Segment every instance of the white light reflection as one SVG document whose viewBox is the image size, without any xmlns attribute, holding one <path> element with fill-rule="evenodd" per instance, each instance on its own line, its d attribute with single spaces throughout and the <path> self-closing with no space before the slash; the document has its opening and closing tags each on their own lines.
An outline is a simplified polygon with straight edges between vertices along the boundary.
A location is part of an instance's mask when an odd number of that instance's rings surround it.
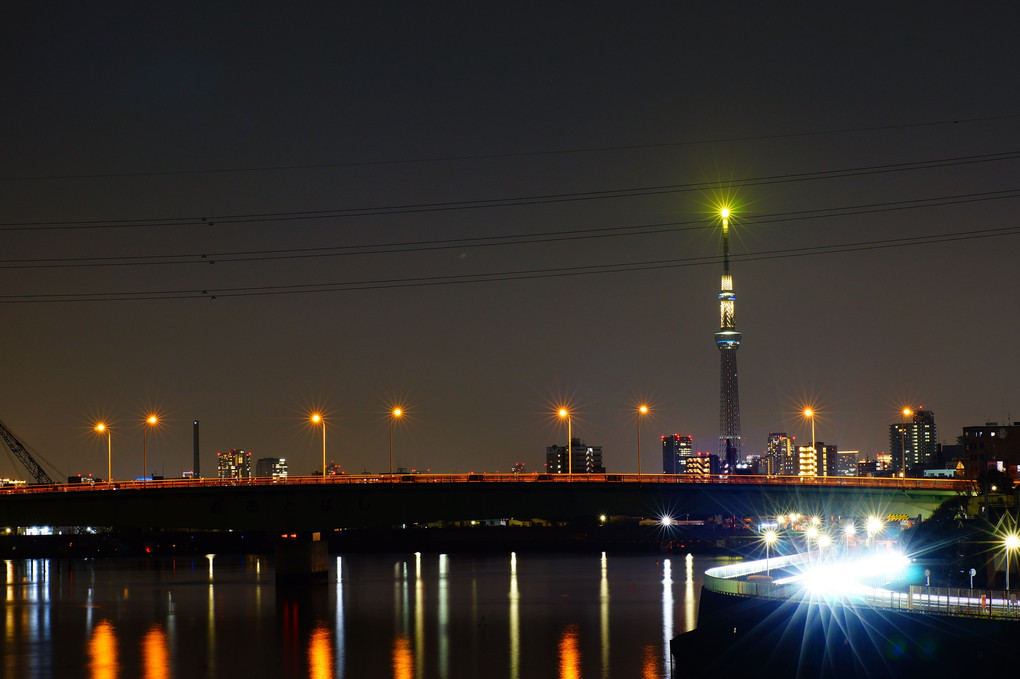
<svg viewBox="0 0 1020 679">
<path fill-rule="evenodd" d="M 609 679 L 609 593 L 607 566 L 607 556 L 604 550 L 601 554 L 601 574 L 599 595 L 600 609 L 600 627 L 601 647 L 602 679 Z"/>
<path fill-rule="evenodd" d="M 693 559 L 692 554 L 688 553 L 685 558 L 686 576 L 685 581 L 684 604 L 684 612 L 685 616 L 684 625 L 684 632 L 688 632 L 694 630 L 696 626 L 696 618 Z"/>
<path fill-rule="evenodd" d="M 33 602 L 39 602 L 39 576 L 38 572 L 39 564 L 39 560 L 33 559 L 29 561 L 29 571 L 28 586 L 26 589 L 26 600 Z"/>
<path fill-rule="evenodd" d="M 207 662 L 210 672 L 210 676 L 216 676 L 216 640 L 215 617 L 215 605 L 213 575 L 213 562 L 216 555 L 213 553 L 204 555 L 208 562 L 209 569 L 208 574 L 209 581 L 208 600 L 208 633 Z"/>
<path fill-rule="evenodd" d="M 511 552 L 511 573 L 509 599 L 510 645 L 510 679 L 520 679 L 520 639 L 519 596 L 517 573 L 517 561 L 516 552 Z"/>
<path fill-rule="evenodd" d="M 662 607 L 663 655 L 663 668 L 668 668 L 670 663 L 669 650 L 669 643 L 671 639 L 673 630 L 673 607 L 674 603 L 673 599 L 671 569 L 671 559 L 663 559 L 663 584 Z"/>
<path fill-rule="evenodd" d="M 336 635 L 335 639 L 336 667 L 336 675 L 337 679 L 343 679 L 344 675 L 346 660 L 344 623 L 343 578 L 342 558 L 337 555 L 336 564 L 336 570 L 337 574 L 336 581 L 336 621 L 335 625 Z"/>
<path fill-rule="evenodd" d="M 210 676 L 216 676 L 216 645 L 215 612 L 214 584 L 210 582 L 208 588 L 208 610 L 207 633 L 208 640 L 207 653 L 207 664 Z"/>
<path fill-rule="evenodd" d="M 166 635 L 168 648 L 177 648 L 177 643 L 176 615 L 175 612 L 176 605 L 173 599 L 172 591 L 168 590 L 167 595 Z"/>
<path fill-rule="evenodd" d="M 34 559 L 27 562 L 27 585 L 23 590 L 23 594 L 24 600 L 34 603 L 38 602 L 38 587 L 37 560 Z M 37 607 L 26 608 L 24 613 L 27 624 L 27 628 L 30 632 L 31 638 L 38 638 L 39 633 L 37 616 L 31 614 L 39 609 Z"/>
<path fill-rule="evenodd" d="M 449 640 L 448 636 L 449 614 L 448 565 L 448 554 L 439 554 L 438 612 L 439 634 L 439 673 L 441 679 L 447 679 L 449 675 Z"/>
<path fill-rule="evenodd" d="M 421 553 L 416 551 L 415 556 L 416 561 L 415 592 L 415 644 L 414 652 L 415 660 L 415 676 L 419 679 L 424 676 L 424 652 L 425 648 L 424 613 L 424 585 L 421 575 Z"/>
<path fill-rule="evenodd" d="M 393 615 L 394 625 L 394 637 L 398 638 L 402 636 L 402 629 L 399 622 L 403 617 L 401 589 L 401 577 L 400 572 L 401 563 L 399 562 L 394 564 L 394 588 L 393 597 L 394 611 Z"/>
<path fill-rule="evenodd" d="M 402 586 L 401 590 L 402 620 L 402 635 L 410 644 L 410 610 L 409 581 L 408 576 L 407 563 L 403 561 L 402 568 Z"/>
</svg>

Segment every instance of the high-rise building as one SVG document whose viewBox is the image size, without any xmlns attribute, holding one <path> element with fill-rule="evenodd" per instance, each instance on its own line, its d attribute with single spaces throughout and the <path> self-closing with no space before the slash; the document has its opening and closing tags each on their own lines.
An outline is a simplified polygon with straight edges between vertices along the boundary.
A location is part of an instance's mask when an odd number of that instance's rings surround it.
<svg viewBox="0 0 1020 679">
<path fill-rule="evenodd" d="M 568 464 L 566 446 L 547 446 L 546 463 L 546 473 L 567 473 L 571 471 L 576 474 L 581 473 L 605 473 L 606 471 L 602 463 L 602 446 L 589 446 L 576 437 L 572 437 L 571 442 L 571 459 Z"/>
<path fill-rule="evenodd" d="M 894 473 L 899 474 L 905 470 L 907 476 L 920 476 L 923 469 L 932 465 L 936 459 L 937 447 L 937 431 L 932 411 L 920 409 L 907 411 L 906 421 L 889 425 L 890 451 Z"/>
<path fill-rule="evenodd" d="M 858 475 L 858 467 L 859 451 L 838 451 L 836 454 L 836 475 L 854 477 Z"/>
<path fill-rule="evenodd" d="M 817 454 L 815 448 L 811 446 L 797 446 L 798 458 L 798 476 L 805 476 L 814 477 L 818 475 L 818 463 Z"/>
<path fill-rule="evenodd" d="M 838 449 L 837 445 L 826 445 L 819 440 L 814 446 L 802 446 L 797 448 L 799 465 L 798 476 L 821 476 L 825 477 L 837 475 Z"/>
<path fill-rule="evenodd" d="M 987 422 L 982 426 L 968 426 L 963 428 L 963 434 L 960 438 L 963 446 L 962 460 L 964 464 L 967 478 L 977 479 L 982 470 L 990 468 L 1007 471 L 1012 476 L 1016 476 L 1020 462 L 1020 422 L 1007 423 Z"/>
<path fill-rule="evenodd" d="M 794 476 L 799 475 L 799 459 L 794 450 L 792 439 L 783 432 L 775 432 L 768 435 L 766 453 L 765 458 L 772 460 L 768 464 L 769 469 L 775 468 L 774 473 L 783 476 Z"/>
<path fill-rule="evenodd" d="M 225 453 L 217 452 L 217 477 L 222 479 L 225 478 L 251 478 L 251 452 L 237 449 L 234 449 Z"/>
<path fill-rule="evenodd" d="M 267 477 L 276 480 L 286 479 L 288 475 L 288 466 L 285 458 L 278 458 L 269 457 L 265 458 L 260 458 L 256 463 L 256 477 Z"/>
<path fill-rule="evenodd" d="M 729 271 L 729 249 L 728 245 L 729 217 L 729 208 L 723 208 L 720 214 L 722 221 L 723 267 L 720 292 L 718 296 L 720 308 L 720 329 L 715 335 L 716 344 L 721 353 L 720 374 L 720 400 L 719 457 L 725 459 L 734 457 L 740 460 L 741 446 L 741 433 L 736 351 L 740 348 L 741 333 L 736 330 L 735 319 L 735 295 L 732 278 Z"/>
<path fill-rule="evenodd" d="M 670 474 L 682 474 L 687 472 L 687 460 L 694 455 L 692 437 L 674 434 L 662 436 L 662 451 L 663 473 Z"/>
<path fill-rule="evenodd" d="M 687 460 L 687 464 L 686 473 L 696 476 L 706 476 L 718 474 L 720 471 L 720 461 L 717 455 L 704 452 L 698 452 Z"/>
</svg>

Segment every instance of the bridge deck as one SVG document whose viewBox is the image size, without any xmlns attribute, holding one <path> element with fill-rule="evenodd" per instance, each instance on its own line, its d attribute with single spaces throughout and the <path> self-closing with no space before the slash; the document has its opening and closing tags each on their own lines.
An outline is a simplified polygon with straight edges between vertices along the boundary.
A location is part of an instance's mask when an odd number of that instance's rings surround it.
<svg viewBox="0 0 1020 679">
<path fill-rule="evenodd" d="M 28 486 L 0 489 L 0 526 L 89 526 L 118 528 L 229 529 L 281 531 L 382 527 L 449 522 L 543 519 L 552 522 L 595 522 L 600 515 L 644 518 L 725 516 L 762 517 L 794 512 L 821 516 L 926 515 L 944 500 L 971 489 L 968 482 L 912 479 L 905 480 L 663 476 L 659 475 L 520 475 L 468 474 L 464 475 L 392 475 L 297 477 L 274 481 L 270 479 L 213 479 Z"/>
</svg>

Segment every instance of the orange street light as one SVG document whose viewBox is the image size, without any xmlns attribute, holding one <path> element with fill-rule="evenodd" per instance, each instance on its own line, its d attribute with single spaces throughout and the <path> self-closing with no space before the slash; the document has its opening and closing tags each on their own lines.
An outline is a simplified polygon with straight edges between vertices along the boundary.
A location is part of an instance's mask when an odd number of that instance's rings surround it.
<svg viewBox="0 0 1020 679">
<path fill-rule="evenodd" d="M 645 404 L 641 404 L 637 410 L 637 471 L 639 478 L 641 475 L 641 418 L 649 412 L 649 407 Z"/>
<path fill-rule="evenodd" d="M 98 422 L 93 429 L 101 435 L 105 433 L 108 439 L 108 469 L 107 482 L 112 483 L 112 433 L 109 427 L 104 422 Z"/>
<path fill-rule="evenodd" d="M 144 484 L 147 480 L 147 432 L 149 428 L 157 426 L 159 422 L 159 417 L 155 414 L 149 414 L 145 419 L 143 423 L 143 472 L 142 481 Z"/>
<path fill-rule="evenodd" d="M 901 434 L 901 454 L 902 458 L 901 465 L 901 475 L 905 480 L 906 476 L 906 457 L 905 440 L 906 426 L 902 426 L 899 430 Z M 902 413 L 904 419 L 909 418 L 913 415 L 913 411 L 909 408 L 903 408 Z"/>
<path fill-rule="evenodd" d="M 566 449 L 568 460 L 568 475 L 572 475 L 572 425 L 569 411 L 565 408 L 561 408 L 558 412 L 558 416 L 562 419 L 566 419 L 568 428 L 568 436 Z"/>
<path fill-rule="evenodd" d="M 310 420 L 313 424 L 317 425 L 321 424 L 322 430 L 322 475 L 324 480 L 326 476 L 326 425 L 324 417 L 321 413 L 316 412 L 311 414 Z"/>
<path fill-rule="evenodd" d="M 815 412 L 810 408 L 806 408 L 803 412 L 804 417 L 808 418 L 811 422 L 811 448 L 813 453 L 817 456 L 817 451 L 815 445 L 815 418 L 814 420 Z"/>
<path fill-rule="evenodd" d="M 401 408 L 397 407 L 391 411 L 391 417 L 389 423 L 389 472 L 392 477 L 393 471 L 393 423 L 402 416 L 403 412 Z"/>
</svg>

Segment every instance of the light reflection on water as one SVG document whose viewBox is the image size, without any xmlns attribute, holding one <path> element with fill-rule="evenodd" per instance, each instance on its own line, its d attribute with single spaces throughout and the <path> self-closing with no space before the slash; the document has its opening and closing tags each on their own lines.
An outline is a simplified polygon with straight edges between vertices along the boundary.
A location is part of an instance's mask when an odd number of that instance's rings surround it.
<svg viewBox="0 0 1020 679">
<path fill-rule="evenodd" d="M 394 679 L 411 679 L 414 675 L 414 660 L 409 640 L 404 635 L 398 635 L 393 641 L 392 661 L 393 675 Z"/>
<path fill-rule="evenodd" d="M 309 679 L 331 679 L 334 675 L 333 658 L 331 644 L 331 632 L 321 620 L 312 631 L 309 642 L 308 657 Z"/>
<path fill-rule="evenodd" d="M 580 652 L 578 646 L 577 625 L 570 624 L 562 631 L 559 644 L 559 679 L 580 679 L 581 673 L 581 661 Z"/>
<path fill-rule="evenodd" d="M 99 621 L 93 629 L 91 638 L 88 645 L 89 663 L 89 668 L 92 679 L 115 679 L 119 671 L 116 632 L 114 627 L 110 621 L 105 619 Z"/>
<path fill-rule="evenodd" d="M 159 623 L 154 623 L 147 633 L 142 643 L 142 654 L 144 661 L 144 679 L 168 679 L 172 676 L 166 635 Z"/>
<path fill-rule="evenodd" d="M 455 554 L 359 555 L 337 556 L 327 584 L 293 589 L 276 588 L 271 558 L 219 556 L 137 560 L 6 560 L 6 590 L 1 675 L 44 679 L 88 675 L 91 679 L 250 676 L 325 677 L 453 678 L 467 676 L 519 679 L 634 676 L 644 679 L 665 679 L 670 673 L 669 639 L 676 633 L 692 629 L 703 572 L 714 560 L 684 558 L 684 578 L 679 577 L 679 559 L 650 555 L 542 555 L 513 553 L 488 556 Z"/>
<path fill-rule="evenodd" d="M 674 607 L 672 571 L 671 567 L 672 561 L 668 558 L 663 560 L 662 601 L 663 667 L 670 667 L 669 643 L 674 635 Z"/>
</svg>

